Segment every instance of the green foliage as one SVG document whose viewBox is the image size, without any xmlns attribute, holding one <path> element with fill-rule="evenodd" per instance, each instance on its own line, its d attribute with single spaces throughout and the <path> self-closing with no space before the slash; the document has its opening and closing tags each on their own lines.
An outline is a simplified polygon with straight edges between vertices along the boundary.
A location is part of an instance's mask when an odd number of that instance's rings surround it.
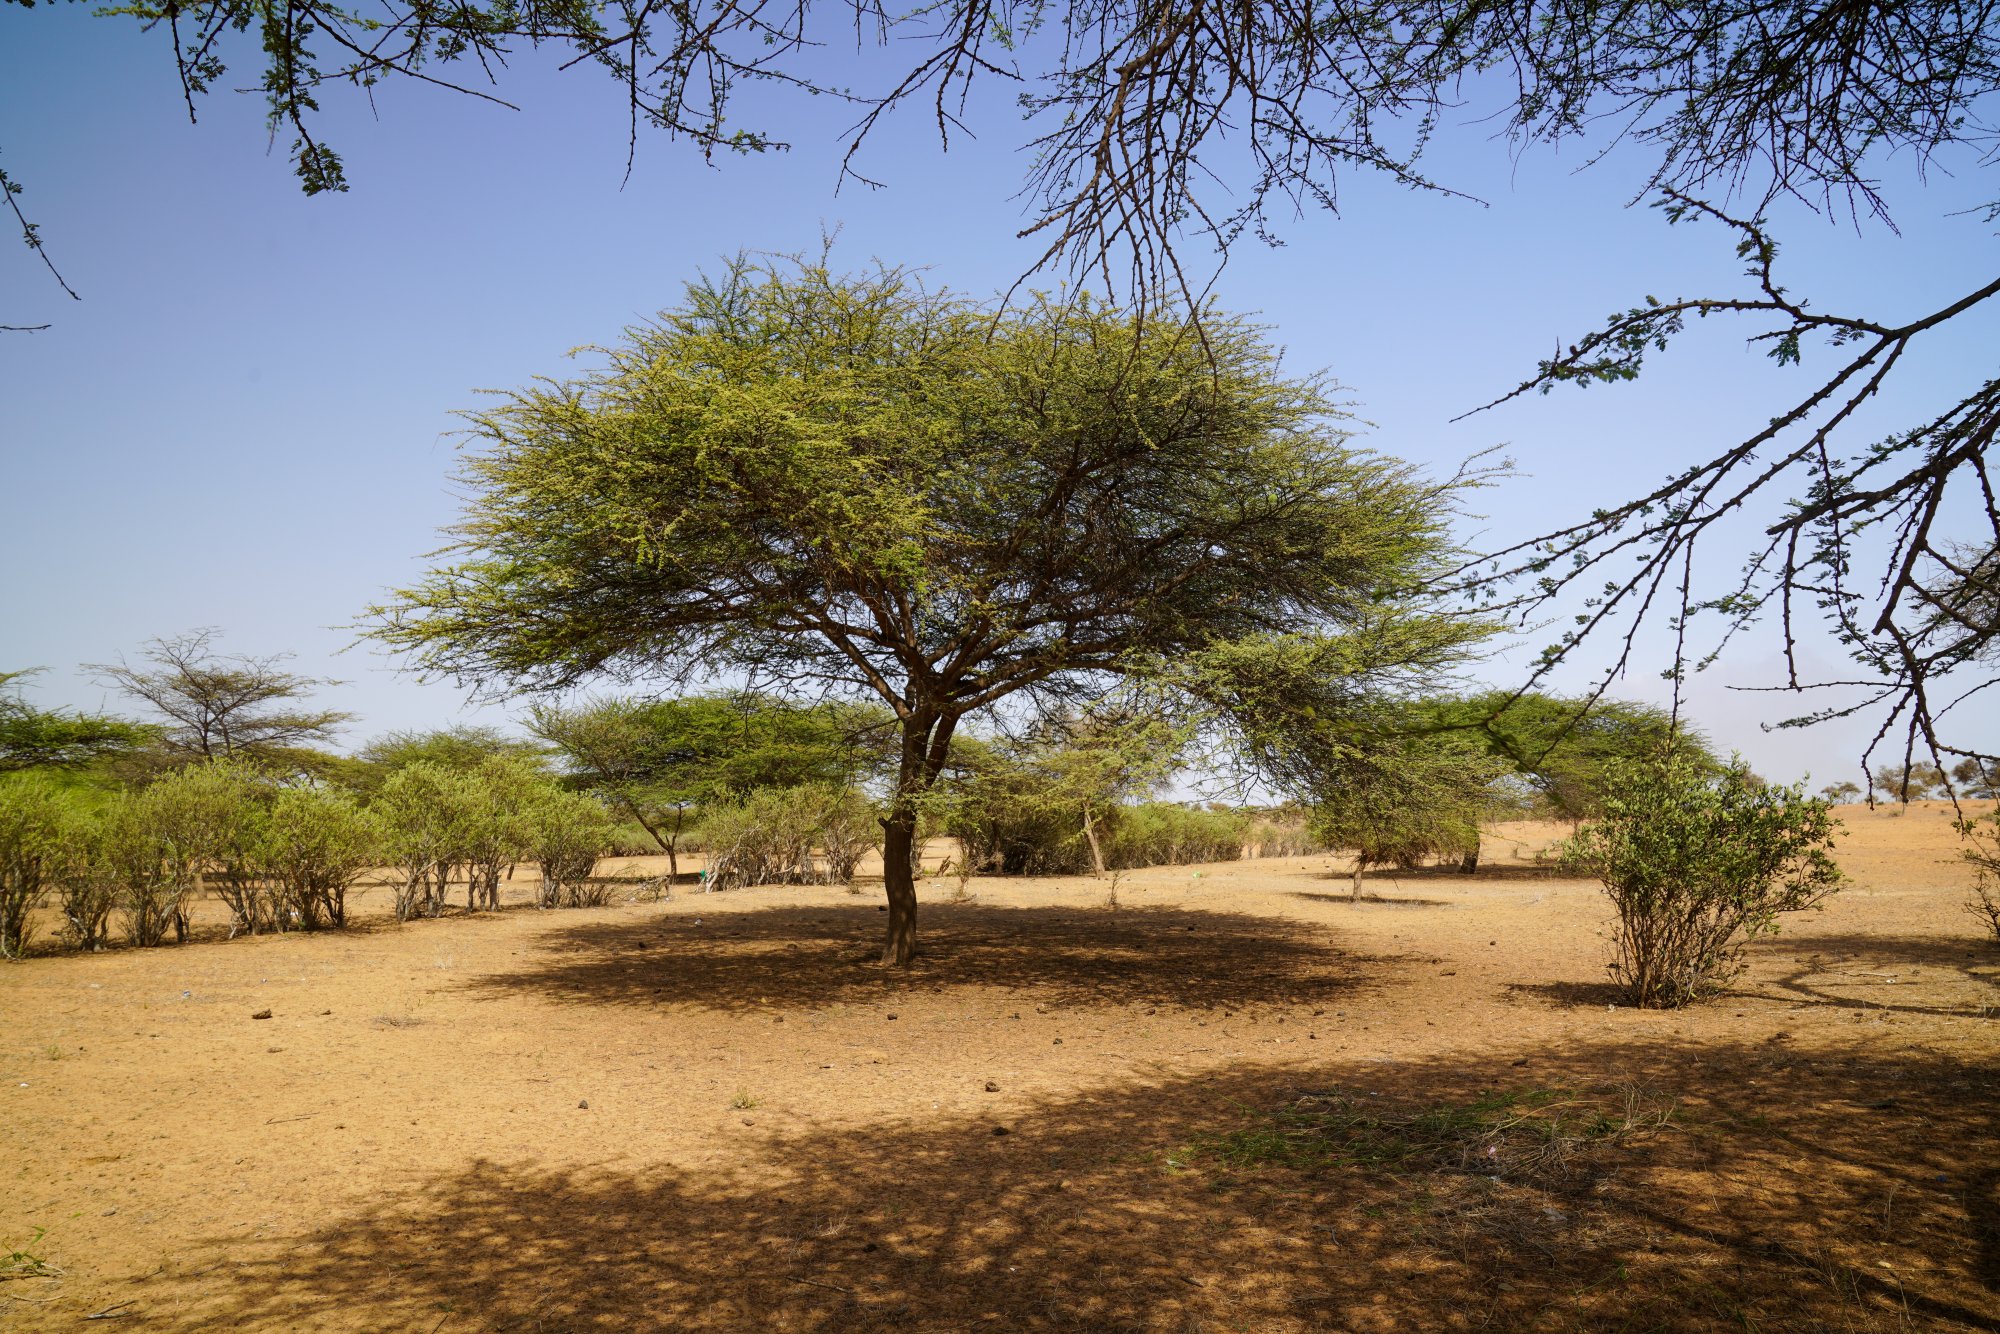
<svg viewBox="0 0 2000 1334">
<path fill-rule="evenodd" d="M 547 908 L 602 906 L 609 887 L 591 880 L 598 860 L 609 846 L 614 834 L 612 822 L 602 803 L 592 796 L 550 788 L 538 794 L 527 811 L 528 851 L 541 870 L 540 906 Z"/>
<path fill-rule="evenodd" d="M 1429 726 L 1463 728 L 1521 778 L 1547 813 L 1576 821 L 1599 813 L 1618 766 L 1672 749 L 1698 763 L 1720 767 L 1700 733 L 1662 708 L 1636 702 L 1611 699 L 1569 699 L 1532 692 L 1517 695 L 1493 692 L 1469 697 L 1426 700 L 1414 712 Z"/>
<path fill-rule="evenodd" d="M 1935 765 L 1915 763 L 1883 768 L 1872 775 L 1874 791 L 1880 792 L 1886 799 L 1901 802 L 1932 799 L 1940 795 L 1946 784 L 1945 773 Z"/>
<path fill-rule="evenodd" d="M 552 793 L 552 785 L 531 763 L 517 758 L 489 758 L 463 775 L 466 803 L 461 812 L 462 859 L 468 868 L 467 908 L 500 908 L 500 885 L 511 865 L 531 857 L 534 809 Z"/>
<path fill-rule="evenodd" d="M 289 787 L 275 794 L 265 824 L 264 869 L 270 877 L 280 928 L 294 926 L 307 931 L 346 925 L 346 893 L 381 854 L 382 834 L 374 817 L 346 792 L 318 787 Z"/>
<path fill-rule="evenodd" d="M 1776 931 L 1778 915 L 1814 907 L 1839 887 L 1842 877 L 1830 854 L 1839 825 L 1823 801 L 1806 797 L 1801 788 L 1763 784 L 1738 760 L 1717 771 L 1684 754 L 1620 766 L 1600 818 L 1582 826 L 1564 849 L 1567 863 L 1601 879 L 1619 915 L 1612 972 L 1634 1004 L 1649 1007 L 1678 1007 L 1710 994 L 1742 970 L 1741 949 L 1747 941 Z"/>
<path fill-rule="evenodd" d="M 422 760 L 448 770 L 463 771 L 475 769 L 490 759 L 514 759 L 533 765 L 546 752 L 532 740 L 509 736 L 495 727 L 461 724 L 437 730 L 392 732 L 373 741 L 361 750 L 359 758 L 385 774 Z"/>
<path fill-rule="evenodd" d="M 17 683 L 31 672 L 0 672 L 0 773 L 36 768 L 79 768 L 95 761 L 127 754 L 152 742 L 157 730 L 106 716 L 34 709 L 22 696 Z"/>
<path fill-rule="evenodd" d="M 1110 813 L 1105 861 L 1110 869 L 1136 869 L 1153 866 L 1203 864 L 1241 859 L 1252 829 L 1251 817 L 1241 811 L 1195 807 L 1169 802 L 1147 802 L 1115 807 Z"/>
<path fill-rule="evenodd" d="M 1656 1129 L 1672 1120 L 1673 1108 L 1643 1101 L 1635 1093 L 1613 1098 L 1560 1089 L 1484 1090 L 1466 1102 L 1395 1106 L 1337 1090 L 1302 1097 L 1273 1115 L 1238 1130 L 1200 1140 L 1176 1156 L 1181 1162 L 1205 1157 L 1237 1169 L 1270 1165 L 1307 1171 L 1352 1167 L 1394 1173 L 1441 1171 L 1464 1172 L 1544 1183 L 1569 1175 L 1581 1157 L 1616 1140 Z"/>
<path fill-rule="evenodd" d="M 885 748 L 895 737 L 894 717 L 881 707 L 832 701 L 799 706 L 762 692 L 738 691 L 653 701 L 603 699 L 568 708 L 545 705 L 534 708 L 530 727 L 564 756 L 572 782 L 597 794 L 639 827 L 671 858 L 670 874 L 677 877 L 680 842 L 689 822 L 705 804 L 739 802 L 760 789 L 822 784 L 841 786 L 880 777 L 888 761 Z"/>
<path fill-rule="evenodd" d="M 1831 804 L 1841 804 L 1852 803 L 1866 794 L 1859 784 L 1846 780 L 1822 786 L 1819 795 Z"/>
<path fill-rule="evenodd" d="M 446 894 L 458 868 L 471 860 L 470 845 L 479 802 L 472 778 L 426 761 L 415 761 L 393 772 L 369 805 L 382 833 L 384 854 L 402 873 L 393 904 L 399 922 L 418 916 L 438 916 L 444 909 Z"/>
<path fill-rule="evenodd" d="M 1958 796 L 1974 799 L 2000 799 L 2000 761 L 1966 758 L 1954 765 L 1951 771 L 1952 785 Z"/>
<path fill-rule="evenodd" d="M 0 774 L 0 958 L 20 958 L 25 952 L 32 934 L 31 913 L 70 872 L 80 853 L 83 825 L 74 796 L 48 777 L 30 773 Z"/>
<path fill-rule="evenodd" d="M 219 863 L 218 889 L 229 898 L 239 926 L 268 925 L 269 905 L 250 871 L 261 832 L 249 774 L 237 767 L 218 765 L 192 765 L 173 772 L 140 791 L 123 796 L 108 812 L 101 845 L 103 872 L 117 885 L 128 937 L 135 945 L 162 945 L 170 929 L 181 942 L 187 938 L 186 902 L 202 887 L 204 870 Z"/>
<path fill-rule="evenodd" d="M 1115 866 L 1148 865 L 1181 858 L 1159 851 L 1176 841 L 1166 830 L 1174 816 L 1157 816 L 1150 840 L 1128 830 L 1131 798 L 1152 792 L 1175 768 L 1186 745 L 1186 732 L 1162 715 L 1133 707 L 1130 700 L 1099 701 L 1092 709 L 1050 717 L 1021 737 L 960 738 L 955 742 L 948 777 L 927 799 L 927 808 L 958 841 L 967 866 L 1010 874 L 1064 874 L 1082 870 L 1101 874 Z"/>
</svg>

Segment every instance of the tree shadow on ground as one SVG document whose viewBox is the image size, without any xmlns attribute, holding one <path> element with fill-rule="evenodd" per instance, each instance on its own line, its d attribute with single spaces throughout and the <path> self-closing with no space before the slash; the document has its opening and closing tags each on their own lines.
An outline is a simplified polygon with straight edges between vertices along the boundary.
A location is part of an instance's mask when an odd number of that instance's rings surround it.
<svg viewBox="0 0 2000 1334">
<path fill-rule="evenodd" d="M 1593 981 L 1589 982 L 1561 981 L 1548 983 L 1510 983 L 1504 988 L 1510 996 L 1536 998 L 1558 1008 L 1600 1008 L 1620 1006 L 1630 1004 L 1626 988 L 1612 981 Z"/>
<path fill-rule="evenodd" d="M 1326 1065 L 1302 1088 L 1299 1075 L 1237 1068 L 1202 1078 L 1119 1085 L 986 1118 L 816 1130 L 744 1144 L 726 1169 L 633 1168 L 637 1145 L 616 1166 L 563 1171 L 485 1161 L 423 1180 L 308 1234 L 259 1242 L 204 1240 L 176 1271 L 133 1283 L 135 1327 L 175 1330 L 388 1329 L 472 1331 L 1246 1330 L 1455 1331 L 2000 1330 L 2000 1176 L 1989 1155 L 2000 1125 L 2000 1061 L 1958 1065 L 1919 1051 L 1794 1053 L 1768 1044 L 1609 1043 L 1534 1055 L 1529 1070 L 1505 1059 Z M 1579 1107 L 1672 1109 L 1663 1127 L 1591 1132 L 1559 1171 L 1482 1170 L 1439 1158 L 1374 1167 L 1287 1155 L 1270 1114 L 1306 1094 L 1336 1093 L 1381 1122 L 1422 1109 L 1474 1107 L 1483 1090 L 1567 1090 Z M 1452 1125 L 1439 1113 L 1402 1126 Z"/>
<path fill-rule="evenodd" d="M 1751 943 L 1745 954 L 1752 971 L 1722 993 L 1727 999 L 1805 1003 L 1858 1010 L 1895 1012 L 1962 1018 L 2000 1018 L 2000 960 L 1968 937 L 1930 936 L 1805 935 L 1789 933 Z M 1612 980 L 1584 982 L 1512 983 L 1505 988 L 1511 995 L 1533 997 L 1563 1008 L 1600 1008 L 1630 1004 L 1626 989 Z M 1944 985 L 1968 995 L 1963 1004 L 1925 1004 L 1895 1000 L 1895 971 L 1921 968 L 1933 974 L 1921 979 L 1933 995 L 1940 986 L 1937 972 L 1954 974 Z"/>
<path fill-rule="evenodd" d="M 1370 870 L 1366 880 L 1453 881 L 1476 887 L 1483 882 L 1508 883 L 1566 880 L 1577 881 L 1580 877 L 1556 867 L 1498 862 L 1483 862 L 1475 872 L 1467 873 L 1454 864 L 1391 870 Z M 1345 882 L 1348 878 L 1348 872 L 1341 870 L 1326 873 L 1322 878 Z"/>
<path fill-rule="evenodd" d="M 1790 933 L 1752 946 L 1751 957 L 1788 956 L 1779 975 L 1751 989 L 1758 994 L 1841 1008 L 1964 1017 L 2000 1017 L 2000 955 L 1971 936 L 1884 936 Z M 1938 972 L 1953 974 L 1950 985 L 1967 996 L 1963 1004 L 1939 1005 L 1900 1001 L 1894 998 L 1909 970 L 1922 970 L 1932 975 L 1923 979 L 1927 990 L 1936 989 Z"/>
<path fill-rule="evenodd" d="M 644 1006 L 692 1006 L 714 1010 L 817 1009 L 860 998 L 874 999 L 976 986 L 1035 990 L 1040 998 L 1057 1005 L 1146 1004 L 1209 1007 L 1269 1002 L 1304 1004 L 1349 996 L 1379 980 L 1399 960 L 1345 953 L 1331 944 L 1325 926 L 1247 914 L 1146 907 L 1113 910 L 925 904 L 919 958 L 905 969 L 878 964 L 883 916 L 870 909 L 806 906 L 664 916 L 640 922 L 597 922 L 553 930 L 541 937 L 544 957 L 518 970 L 478 978 L 467 984 L 477 990 L 538 992 L 574 1002 Z"/>
<path fill-rule="evenodd" d="M 1365 891 L 1357 900 L 1342 892 L 1316 891 L 1287 891 L 1289 897 L 1306 901 L 1342 905 L 1414 908 L 1456 908 L 1462 905 L 1446 900 L 1387 896 Z"/>
</svg>

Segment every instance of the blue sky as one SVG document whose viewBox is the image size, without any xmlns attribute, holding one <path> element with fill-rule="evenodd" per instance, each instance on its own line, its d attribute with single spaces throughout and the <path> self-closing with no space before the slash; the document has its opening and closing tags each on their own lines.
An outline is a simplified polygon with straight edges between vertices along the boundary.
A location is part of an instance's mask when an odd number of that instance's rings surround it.
<svg viewBox="0 0 2000 1334">
<path fill-rule="evenodd" d="M 118 707 L 78 666 L 136 651 L 147 638 L 212 624 L 233 652 L 296 652 L 295 669 L 347 681 L 322 697 L 361 716 L 348 739 L 509 712 L 467 707 L 453 687 L 415 682 L 345 629 L 383 591 L 416 578 L 455 513 L 453 415 L 491 389 L 566 370 L 565 356 L 669 305 L 697 270 L 738 249 L 807 250 L 837 229 L 836 261 L 925 264 L 938 282 L 978 293 L 1006 287 L 1036 252 L 1018 240 L 1023 132 L 1008 91 L 993 84 L 970 111 L 980 137 L 942 154 L 921 109 L 889 123 L 862 159 L 887 190 L 834 189 L 849 112 L 832 102 L 756 91 L 749 104 L 795 148 L 707 167 L 689 147 L 644 134 L 629 182 L 618 91 L 597 73 L 524 60 L 504 88 L 519 113 L 415 86 L 378 89 L 375 110 L 335 89 L 322 128 L 347 159 L 351 193 L 305 199 L 264 126 L 261 98 L 219 91 L 189 126 L 164 38 L 74 7 L 0 8 L 0 158 L 81 302 L 67 300 L 23 246 L 0 245 L 0 323 L 55 325 L 0 345 L 0 667 L 42 665 L 34 697 L 45 706 Z M 1485 538 L 1523 536 L 1639 490 L 1786 406 L 1803 375 L 1776 369 L 1728 323 L 1694 330 L 1637 385 L 1532 398 L 1454 425 L 1448 419 L 1514 385 L 1550 348 L 1639 297 L 1723 292 L 1735 285 L 1732 239 L 1716 226 L 1666 228 L 1652 210 L 1625 208 L 1649 161 L 1636 149 L 1582 172 L 1583 152 L 1534 150 L 1516 160 L 1470 112 L 1441 135 L 1431 168 L 1485 205 L 1415 194 L 1357 174 L 1343 181 L 1343 214 L 1285 222 L 1283 248 L 1240 247 L 1214 289 L 1224 306 L 1262 313 L 1298 370 L 1330 368 L 1350 390 L 1375 448 L 1445 470 L 1488 446 L 1503 446 L 1522 474 L 1481 497 Z M 1884 163 L 1902 235 L 1794 211 L 1773 212 L 1792 286 L 1821 305 L 1902 320 L 1991 277 L 1993 227 L 1954 212 L 1981 200 L 1979 171 L 1916 180 L 1909 163 Z M 1775 679 L 1769 633 L 1739 647 L 1689 692 L 1694 717 L 1772 776 L 1848 777 L 1861 746 L 1855 726 L 1766 733 L 1796 702 L 1729 690 Z M 1947 330 L 1861 425 L 1878 434 L 1989 376 L 2000 330 L 1986 313 Z M 1668 642 L 1656 635 L 1618 693 L 1660 699 Z M 1958 722 L 1967 740 L 2000 741 L 1992 706 Z M 1482 668 L 1505 684 L 1529 655 L 1519 650 Z M 863 83 L 883 65 L 834 51 Z M 246 51 L 225 87 L 255 78 Z"/>
</svg>

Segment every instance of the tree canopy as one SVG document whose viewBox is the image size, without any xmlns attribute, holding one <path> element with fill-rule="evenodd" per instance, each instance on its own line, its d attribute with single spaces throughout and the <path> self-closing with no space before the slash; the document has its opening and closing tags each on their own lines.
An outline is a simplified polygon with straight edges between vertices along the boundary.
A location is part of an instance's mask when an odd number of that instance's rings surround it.
<svg viewBox="0 0 2000 1334">
<path fill-rule="evenodd" d="M 127 754 L 154 741 L 158 730 L 116 718 L 70 711 L 36 709 L 24 696 L 19 684 L 31 671 L 0 672 L 0 773 L 33 768 L 76 768 L 104 758 Z"/>
<path fill-rule="evenodd" d="M 796 695 L 870 696 L 895 713 L 900 738 L 884 841 L 890 916 L 886 959 L 904 963 L 915 951 L 915 898 L 908 865 L 920 796 L 938 776 L 961 718 L 1012 699 L 1039 705 L 1098 693 L 1117 675 L 1229 642 L 1343 629 L 1411 593 L 1446 560 L 1451 487 L 1354 446 L 1321 379 L 1287 377 L 1256 326 L 1211 310 L 1197 333 L 1185 316 L 1042 298 L 997 307 L 926 289 L 894 269 L 840 278 L 819 267 L 740 265 L 689 289 L 686 302 L 602 353 L 601 368 L 508 393 L 500 406 L 471 415 L 470 502 L 454 560 L 380 609 L 374 634 L 432 672 L 503 689 L 554 690 L 602 677 L 672 681 L 742 672 Z"/>
</svg>

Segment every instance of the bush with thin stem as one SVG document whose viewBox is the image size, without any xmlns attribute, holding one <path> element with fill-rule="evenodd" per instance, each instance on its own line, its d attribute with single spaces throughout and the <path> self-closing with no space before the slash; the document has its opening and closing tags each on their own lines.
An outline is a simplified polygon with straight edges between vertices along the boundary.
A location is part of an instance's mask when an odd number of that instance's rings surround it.
<svg viewBox="0 0 2000 1334">
<path fill-rule="evenodd" d="M 110 918 L 124 896 L 106 846 L 106 832 L 100 825 L 88 828 L 78 841 L 77 854 L 64 866 L 57 884 L 57 903 L 64 921 L 63 932 L 68 945 L 90 953 L 102 949 L 110 942 Z"/>
<path fill-rule="evenodd" d="M 274 884 L 280 925 L 311 931 L 345 926 L 347 892 L 380 855 L 383 836 L 374 818 L 347 793 L 331 788 L 288 788 L 277 795 L 268 814 L 264 859 Z"/>
<path fill-rule="evenodd" d="M 66 864 L 74 857 L 81 827 L 73 800 L 58 783 L 41 774 L 17 773 L 0 776 L 0 957 L 20 957 L 25 953 L 32 931 L 31 913 L 61 880 Z"/>
<path fill-rule="evenodd" d="M 104 867 L 119 887 L 127 935 L 136 946 L 163 944 L 170 929 L 178 942 L 188 937 L 187 903 L 210 880 L 233 910 L 232 929 L 256 930 L 275 924 L 267 884 L 257 863 L 262 817 L 254 774 L 226 762 L 187 765 L 139 792 L 122 797 L 109 814 L 104 827 Z"/>
<path fill-rule="evenodd" d="M 537 903 L 543 908 L 603 906 L 610 898 L 612 885 L 592 878 L 597 862 L 614 839 L 613 821 L 602 803 L 592 796 L 551 788 L 538 795 L 525 815 L 530 856 L 539 864 L 542 878 Z"/>
<path fill-rule="evenodd" d="M 1815 907 L 1839 887 L 1842 876 L 1830 853 L 1840 822 L 1831 817 L 1826 800 L 1807 797 L 1800 787 L 1763 784 L 1739 759 L 1718 770 L 1685 756 L 1675 755 L 1621 766 L 1603 800 L 1602 817 L 1582 825 L 1563 850 L 1566 863 L 1601 879 L 1619 915 L 1612 972 L 1633 1005 L 1675 1008 L 1712 994 L 1744 968 L 1741 957 L 1745 942 L 1776 931 L 1779 915 Z"/>
<path fill-rule="evenodd" d="M 417 761 L 400 768 L 385 781 L 370 807 L 381 829 L 385 856 L 400 872 L 393 908 L 398 921 L 437 916 L 444 910 L 446 893 L 458 868 L 470 861 L 470 826 L 477 817 L 477 796 L 466 776 L 429 761 Z"/>
</svg>

